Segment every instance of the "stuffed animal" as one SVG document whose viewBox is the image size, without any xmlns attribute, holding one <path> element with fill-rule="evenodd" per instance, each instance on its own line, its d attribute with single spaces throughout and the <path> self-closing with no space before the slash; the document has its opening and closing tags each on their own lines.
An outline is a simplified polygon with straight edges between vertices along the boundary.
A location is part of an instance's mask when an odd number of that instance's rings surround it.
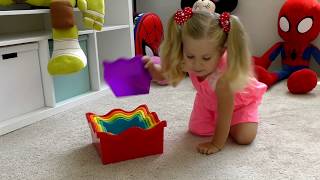
<svg viewBox="0 0 320 180">
<path fill-rule="evenodd" d="M 215 5 L 215 12 L 219 13 L 220 14 L 224 12 L 231 12 L 237 7 L 238 1 L 239 0 L 199 0 L 202 1 L 212 1 Z M 191 7 L 191 9 L 197 0 L 181 0 L 181 8 L 184 9 L 186 7 Z"/>
<path fill-rule="evenodd" d="M 137 55 L 158 56 L 159 54 L 159 48 L 161 43 L 163 39 L 163 28 L 162 23 L 160 18 L 157 14 L 149 12 L 147 13 L 142 13 L 136 16 L 134 24 L 135 24 L 134 32 L 135 42 L 135 54 Z"/>
<path fill-rule="evenodd" d="M 255 69 L 258 80 L 264 83 L 269 87 L 280 81 L 288 78 L 287 85 L 290 92 L 294 94 L 303 94 L 311 91 L 317 86 L 317 74 L 313 71 L 309 69 L 310 60 L 312 56 L 320 66 L 320 52 L 318 48 L 310 43 L 316 39 L 319 34 L 320 28 L 320 3 L 316 0 L 286 0 L 279 13 L 278 18 L 278 33 L 284 41 L 276 43 L 266 52 L 260 57 L 255 57 L 255 62 L 256 66 Z M 275 61 L 278 55 L 281 55 L 282 69 L 277 72 L 272 72 L 266 71 L 274 60 Z"/>
<path fill-rule="evenodd" d="M 104 0 L 0 0 L 0 6 L 7 6 L 12 5 L 16 3 L 26 3 L 33 6 L 50 7 L 53 37 L 54 42 L 54 46 L 53 53 L 48 65 L 48 70 L 49 74 L 54 75 L 59 75 L 68 74 L 80 71 L 82 69 L 87 65 L 87 59 L 79 44 L 78 39 L 78 30 L 76 25 L 74 21 L 73 12 L 73 8 L 77 4 L 78 8 L 79 8 L 83 15 L 83 22 L 86 27 L 91 29 L 100 30 L 102 29 L 104 21 L 105 7 Z"/>
<path fill-rule="evenodd" d="M 162 23 L 160 18 L 157 14 L 149 12 L 147 13 L 141 13 L 136 16 L 134 22 L 135 26 L 134 30 L 135 44 L 135 54 L 138 55 L 146 56 L 150 56 L 154 64 L 158 65 L 162 64 L 159 55 L 159 48 L 164 36 Z M 167 81 L 155 81 L 157 84 L 162 85 L 168 85 Z"/>
</svg>

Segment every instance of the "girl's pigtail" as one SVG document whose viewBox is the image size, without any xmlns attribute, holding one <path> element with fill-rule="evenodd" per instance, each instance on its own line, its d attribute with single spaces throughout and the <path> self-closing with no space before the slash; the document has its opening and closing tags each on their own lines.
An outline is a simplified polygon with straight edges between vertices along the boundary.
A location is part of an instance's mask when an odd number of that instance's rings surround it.
<svg viewBox="0 0 320 180">
<path fill-rule="evenodd" d="M 228 69 L 224 76 L 230 83 L 231 88 L 235 91 L 243 89 L 247 85 L 249 78 L 252 74 L 251 60 L 251 56 L 248 44 L 247 34 L 245 32 L 244 28 L 239 19 L 235 16 L 231 15 L 230 18 L 230 30 L 228 34 L 226 45 L 228 54 Z"/>
<path fill-rule="evenodd" d="M 176 23 L 173 15 L 169 20 L 164 40 L 161 45 L 160 49 L 161 65 L 163 74 L 167 80 L 168 80 L 170 85 L 176 86 L 185 76 L 185 72 L 182 71 L 182 62 L 183 58 L 182 47 L 181 26 Z"/>
</svg>

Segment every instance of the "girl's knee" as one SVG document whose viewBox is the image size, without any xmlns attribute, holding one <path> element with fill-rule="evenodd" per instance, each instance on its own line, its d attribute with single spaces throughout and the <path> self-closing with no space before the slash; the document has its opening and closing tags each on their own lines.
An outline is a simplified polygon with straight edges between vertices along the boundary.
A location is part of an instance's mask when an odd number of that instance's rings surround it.
<svg viewBox="0 0 320 180">
<path fill-rule="evenodd" d="M 242 145 L 247 145 L 251 144 L 254 140 L 256 136 L 257 130 L 257 123 L 242 123 L 244 124 L 239 124 L 232 127 L 230 131 L 231 136 L 236 143 Z"/>
<path fill-rule="evenodd" d="M 238 144 L 243 145 L 248 145 L 250 144 L 254 141 L 255 137 L 255 133 L 254 135 L 250 134 L 240 134 L 240 135 L 233 137 L 234 141 Z"/>
</svg>

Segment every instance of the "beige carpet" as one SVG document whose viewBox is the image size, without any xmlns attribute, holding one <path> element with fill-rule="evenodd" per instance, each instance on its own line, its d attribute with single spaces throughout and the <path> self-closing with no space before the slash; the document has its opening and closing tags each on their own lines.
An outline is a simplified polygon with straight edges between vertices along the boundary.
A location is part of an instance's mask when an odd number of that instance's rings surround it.
<svg viewBox="0 0 320 180">
<path fill-rule="evenodd" d="M 110 93 L 98 99 L 76 107 L 72 109 L 29 126 L 0 137 L 0 180 L 11 179 L 78 179 L 82 180 L 105 179 L 133 179 L 137 180 L 164 179 L 246 179 L 320 179 L 320 120 L 319 116 L 320 102 L 320 86 L 310 94 L 297 96 L 288 94 L 285 83 L 278 84 L 267 93 L 260 108 L 261 122 L 257 138 L 251 146 L 239 146 L 229 140 L 225 148 L 217 154 L 209 156 L 198 154 L 194 148 L 197 144 L 208 139 L 196 137 L 187 133 L 187 126 L 194 96 L 194 91 L 189 81 L 185 80 L 178 88 L 174 89 L 170 87 L 153 87 L 150 95 L 127 98 L 117 99 Z M 91 138 L 84 114 L 91 111 L 102 115 L 113 108 L 121 108 L 130 110 L 144 103 L 148 104 L 151 111 L 157 112 L 160 118 L 167 120 L 168 126 L 165 130 L 165 143 L 164 154 L 137 159 L 109 165 L 102 165 L 95 149 L 91 142 Z"/>
</svg>

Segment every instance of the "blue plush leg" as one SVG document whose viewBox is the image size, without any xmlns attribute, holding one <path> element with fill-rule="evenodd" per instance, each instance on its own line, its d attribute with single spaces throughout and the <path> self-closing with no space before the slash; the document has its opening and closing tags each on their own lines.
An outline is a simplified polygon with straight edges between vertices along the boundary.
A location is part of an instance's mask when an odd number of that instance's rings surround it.
<svg viewBox="0 0 320 180">
<path fill-rule="evenodd" d="M 283 70 L 275 72 L 274 75 L 275 73 L 276 77 L 275 81 L 278 82 L 288 78 L 292 72 L 288 70 L 283 69 Z"/>
</svg>

